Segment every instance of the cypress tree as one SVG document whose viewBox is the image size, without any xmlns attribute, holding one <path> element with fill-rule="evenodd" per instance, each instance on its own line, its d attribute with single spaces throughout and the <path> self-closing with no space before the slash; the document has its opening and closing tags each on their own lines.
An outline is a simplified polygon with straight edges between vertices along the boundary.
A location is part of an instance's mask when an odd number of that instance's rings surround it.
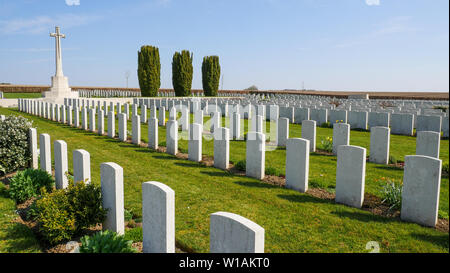
<svg viewBox="0 0 450 273">
<path fill-rule="evenodd" d="M 220 78 L 220 71 L 219 56 L 204 56 L 202 64 L 202 80 L 203 88 L 205 96 L 217 96 Z"/>
<path fill-rule="evenodd" d="M 138 70 L 137 70 L 140 89 L 141 89 L 141 95 L 148 97 L 155 97 L 160 87 L 160 71 L 161 67 L 160 63 L 159 48 L 147 45 L 143 45 L 138 53 Z"/>
<path fill-rule="evenodd" d="M 191 92 L 191 88 L 193 75 L 193 67 L 192 62 L 193 58 L 193 54 L 186 50 L 183 50 L 181 53 L 177 52 L 173 55 L 172 68 L 172 78 L 173 86 L 176 96 L 190 96 Z"/>
</svg>

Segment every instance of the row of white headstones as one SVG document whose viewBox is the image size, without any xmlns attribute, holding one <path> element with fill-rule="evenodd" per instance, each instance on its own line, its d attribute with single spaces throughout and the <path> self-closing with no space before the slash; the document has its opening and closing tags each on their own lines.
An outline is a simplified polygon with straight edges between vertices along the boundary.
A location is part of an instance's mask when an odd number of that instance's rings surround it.
<svg viewBox="0 0 450 273">
<path fill-rule="evenodd" d="M 435 226 L 437 221 L 442 161 L 438 159 L 439 151 L 440 134 L 433 132 L 418 132 L 417 143 L 417 155 L 405 157 L 404 179 L 401 218 L 429 226 Z M 349 145 L 349 124 L 337 123 L 333 127 L 333 151 L 337 156 L 336 195 L 336 202 L 360 208 L 364 200 L 366 148 Z M 315 121 L 303 121 L 303 124 L 311 123 L 311 127 L 303 126 L 302 135 L 312 135 L 312 140 L 304 138 L 288 138 L 289 124 L 287 118 L 280 118 L 277 123 L 277 145 L 287 147 L 286 158 L 286 186 L 303 192 L 307 191 L 308 185 L 309 155 L 311 151 L 311 142 L 315 140 Z M 263 179 L 265 168 L 265 134 L 259 131 L 252 131 L 247 134 L 246 169 L 247 176 Z M 390 129 L 386 127 L 371 127 L 371 152 L 369 160 L 377 163 L 388 164 L 389 150 Z M 228 128 L 216 127 L 213 132 L 214 140 L 214 166 L 223 169 L 229 169 L 229 147 L 230 133 Z M 194 123 L 190 125 L 189 136 L 189 160 L 201 161 L 202 141 L 202 124 Z M 166 141 L 167 153 L 175 155 L 178 150 L 178 123 L 176 119 L 176 109 L 172 106 L 166 132 Z M 156 118 L 156 111 L 151 111 L 151 116 L 149 120 L 149 147 L 154 149 L 158 148 L 158 122 Z M 137 106 L 133 104 L 132 127 L 132 142 L 140 145 L 140 117 L 135 110 Z M 119 113 L 119 140 L 127 141 L 127 116 L 123 113 Z M 110 111 L 108 115 L 108 135 L 114 138 L 114 112 Z M 82 128 L 87 130 L 87 108 L 82 106 Z M 95 131 L 95 108 L 90 110 L 91 122 L 91 131 Z M 103 110 L 99 110 L 99 128 L 103 127 Z M 240 120 L 239 113 L 232 113 L 232 120 Z M 56 118 L 56 120 L 71 123 L 67 120 Z M 166 113 L 162 106 L 159 113 Z M 97 133 L 104 134 L 101 129 Z M 29 106 L 24 108 L 29 111 Z M 71 110 L 70 106 L 66 107 Z"/>
<path fill-rule="evenodd" d="M 148 253 L 175 253 L 175 192 L 165 184 L 154 181 L 142 182 L 142 208 L 143 252 Z M 250 220 L 239 215 L 227 212 L 217 212 L 210 215 L 210 253 L 264 253 L 264 229 Z M 123 168 L 114 162 L 107 162 L 100 165 L 100 180 L 102 196 L 102 207 L 107 210 L 107 216 L 103 224 L 103 230 L 111 230 L 121 235 L 125 233 L 124 210 L 123 177 Z M 57 189 L 67 188 L 68 184 L 67 174 L 68 170 L 67 143 L 62 140 L 55 140 L 54 144 L 55 180 Z M 73 158 L 74 182 L 80 181 L 91 182 L 90 154 L 86 150 L 78 149 L 73 151 Z M 49 134 L 39 134 L 40 145 L 39 149 L 41 169 L 52 175 L 50 138 Z M 38 168 L 37 131 L 32 127 L 29 131 L 30 137 L 30 148 L 32 156 L 32 168 Z"/>
</svg>

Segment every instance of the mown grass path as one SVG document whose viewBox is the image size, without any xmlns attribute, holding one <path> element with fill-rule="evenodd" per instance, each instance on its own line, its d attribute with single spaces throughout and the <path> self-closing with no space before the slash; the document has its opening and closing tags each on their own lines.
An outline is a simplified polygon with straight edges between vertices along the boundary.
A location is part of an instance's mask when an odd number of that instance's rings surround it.
<svg viewBox="0 0 450 273">
<path fill-rule="evenodd" d="M 16 207 L 15 202 L 9 198 L 6 188 L 1 182 L 0 185 L 0 253 L 32 253 L 41 252 L 39 244 L 32 231 L 25 225 L 16 220 L 20 217 L 15 213 Z"/>
<path fill-rule="evenodd" d="M 380 243 L 381 252 L 449 252 L 449 234 L 415 224 L 402 222 L 398 219 L 378 216 L 366 211 L 352 208 L 291 190 L 263 183 L 254 179 L 233 175 L 228 172 L 184 160 L 168 155 L 85 131 L 9 109 L 0 108 L 0 114 L 22 115 L 32 120 L 39 133 L 49 133 L 53 141 L 59 139 L 67 141 L 69 154 L 69 171 L 72 171 L 72 149 L 85 149 L 91 153 L 91 170 L 93 182 L 100 183 L 100 163 L 105 162 L 115 162 L 124 168 L 125 207 L 137 215 L 141 215 L 141 183 L 147 181 L 158 181 L 168 185 L 175 191 L 176 203 L 176 240 L 179 245 L 197 252 L 209 252 L 209 215 L 214 212 L 225 211 L 239 214 L 261 225 L 265 230 L 265 252 L 366 252 L 366 245 L 370 240 Z M 333 185 L 335 175 L 335 157 L 314 155 L 311 159 L 311 181 L 322 181 L 323 185 Z M 368 163 L 367 170 L 367 191 L 376 191 L 378 185 L 372 179 L 383 176 L 402 178 L 402 171 Z M 267 153 L 267 164 L 279 166 L 280 170 L 284 164 L 284 149 Z M 231 142 L 231 160 L 245 158 L 245 142 Z M 446 200 L 448 214 L 448 179 L 443 179 L 441 188 L 441 209 L 445 210 L 442 200 Z M 367 132 L 352 132 L 351 144 L 356 145 L 368 136 Z M 204 141 L 204 154 L 212 154 L 212 142 Z M 291 126 L 291 136 L 299 136 L 298 131 L 300 126 Z M 160 141 L 164 141 L 166 131 L 160 126 Z M 320 128 L 318 132 L 318 140 L 325 130 L 328 134 L 332 130 Z M 186 141 L 180 141 L 180 150 L 187 149 Z M 142 129 L 143 140 L 147 138 L 146 125 Z M 415 148 L 408 147 L 404 154 L 410 154 Z M 405 147 L 413 142 L 405 143 L 399 140 Z M 448 141 L 441 146 L 449 145 Z"/>
</svg>

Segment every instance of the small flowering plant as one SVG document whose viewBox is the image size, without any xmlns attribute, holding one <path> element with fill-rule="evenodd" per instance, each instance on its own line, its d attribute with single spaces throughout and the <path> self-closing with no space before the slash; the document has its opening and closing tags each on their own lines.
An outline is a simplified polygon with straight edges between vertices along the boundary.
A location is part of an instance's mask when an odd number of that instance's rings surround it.
<svg viewBox="0 0 450 273">
<path fill-rule="evenodd" d="M 388 205 L 390 210 L 394 209 L 398 210 L 401 208 L 402 196 L 402 190 L 403 188 L 402 181 L 383 177 L 380 177 L 382 178 L 376 181 L 384 184 L 381 189 L 380 191 L 382 198 L 382 203 L 384 203 Z"/>
<path fill-rule="evenodd" d="M 333 138 L 331 137 L 325 137 L 327 138 L 322 138 L 321 142 L 323 150 L 328 151 L 326 152 L 331 152 L 333 147 Z"/>
</svg>

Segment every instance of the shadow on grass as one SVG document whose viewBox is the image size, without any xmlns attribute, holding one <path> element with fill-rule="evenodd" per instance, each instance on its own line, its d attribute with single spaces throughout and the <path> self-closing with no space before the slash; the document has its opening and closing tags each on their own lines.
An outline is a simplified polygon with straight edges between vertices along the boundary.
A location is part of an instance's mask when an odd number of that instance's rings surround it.
<svg viewBox="0 0 450 273">
<path fill-rule="evenodd" d="M 311 156 L 314 157 L 336 157 L 336 156 L 332 154 L 328 154 L 322 153 L 319 151 L 311 153 L 310 154 L 310 158 Z"/>
<path fill-rule="evenodd" d="M 124 144 L 118 145 L 119 147 L 128 148 L 136 148 L 136 145 L 131 143 L 127 143 L 129 144 Z"/>
<path fill-rule="evenodd" d="M 261 182 L 255 182 L 241 181 L 237 181 L 233 183 L 235 183 L 239 185 L 246 186 L 246 187 L 261 188 L 269 188 L 271 189 L 276 188 L 280 188 L 277 186 Z"/>
<path fill-rule="evenodd" d="M 293 202 L 304 203 L 310 203 L 329 204 L 334 204 L 334 201 L 330 200 L 322 199 L 309 195 L 305 194 L 300 195 L 298 194 L 281 194 L 277 197 Z"/>
<path fill-rule="evenodd" d="M 207 166 L 200 164 L 196 163 L 198 162 L 188 161 L 190 162 L 178 162 L 174 163 L 175 165 L 183 167 L 190 167 L 197 168 L 201 167 L 203 168 Z"/>
<path fill-rule="evenodd" d="M 359 221 L 364 222 L 379 222 L 383 223 L 398 222 L 402 222 L 397 218 L 389 218 L 376 215 L 369 213 L 370 212 L 365 213 L 357 211 L 333 211 L 331 213 L 343 218 L 348 218 Z"/>
<path fill-rule="evenodd" d="M 0 189 L 0 197 L 5 198 L 10 198 L 8 190 L 3 186 L 1 186 Z"/>
<path fill-rule="evenodd" d="M 109 139 L 105 140 L 107 142 L 108 142 L 118 143 L 123 142 L 118 139 L 107 138 Z"/>
<path fill-rule="evenodd" d="M 230 176 L 233 175 L 227 172 L 213 171 L 208 172 L 210 171 L 200 171 L 200 173 L 211 176 L 216 177 L 221 177 Z"/>
<path fill-rule="evenodd" d="M 152 157 L 157 159 L 172 160 L 183 160 L 181 159 L 180 159 L 172 155 L 166 154 L 168 155 L 153 155 Z"/>
<path fill-rule="evenodd" d="M 383 165 L 379 166 L 381 165 L 378 165 L 374 166 L 374 168 L 379 169 L 388 170 L 403 171 L 403 169 L 395 166 L 389 166 Z"/>
<path fill-rule="evenodd" d="M 25 225 L 20 223 L 13 223 L 7 227 L 4 238 L 0 238 L 1 239 L 6 239 L 7 243 L 5 246 L 0 246 L 5 251 L 9 253 L 34 252 L 36 252 L 40 250 L 39 244 L 31 229 Z"/>
<path fill-rule="evenodd" d="M 422 241 L 426 241 L 443 248 L 448 249 L 449 247 L 449 240 L 448 233 L 442 233 L 442 235 L 436 235 L 424 234 L 412 233 L 411 236 L 417 239 Z"/>
<path fill-rule="evenodd" d="M 158 152 L 152 149 L 142 147 L 141 149 L 137 149 L 135 150 L 136 152 L 145 153 L 156 153 Z"/>
</svg>

